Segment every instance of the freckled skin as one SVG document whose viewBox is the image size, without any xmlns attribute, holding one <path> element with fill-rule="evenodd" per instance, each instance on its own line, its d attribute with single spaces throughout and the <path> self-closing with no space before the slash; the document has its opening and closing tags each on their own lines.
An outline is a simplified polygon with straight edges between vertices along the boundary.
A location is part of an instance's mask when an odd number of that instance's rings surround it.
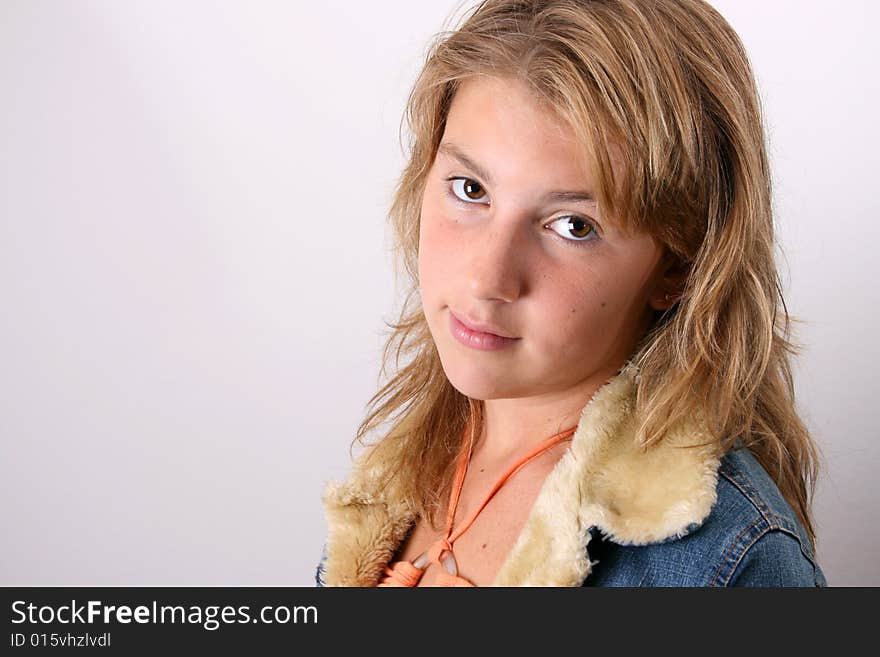
<svg viewBox="0 0 880 657">
<path fill-rule="evenodd" d="M 593 174 L 570 129 L 542 105 L 537 105 L 520 82 L 482 76 L 464 81 L 453 101 L 441 142 L 452 142 L 490 173 L 492 185 L 451 156 L 439 152 L 430 170 L 422 202 L 419 241 L 419 275 L 422 304 L 447 377 L 458 390 L 472 398 L 486 400 L 487 427 L 483 442 L 510 447 L 526 435 L 542 435 L 545 428 L 576 417 L 587 399 L 624 363 L 649 325 L 653 309 L 663 307 L 662 267 L 666 262 L 662 246 L 650 235 L 628 237 L 616 229 L 611 217 L 605 217 L 595 203 L 543 203 L 543 193 L 553 190 L 595 190 Z M 511 335 L 521 338 L 512 347 L 496 352 L 479 352 L 458 343 L 449 332 L 449 311 L 500 324 Z M 573 214 L 599 222 L 600 234 L 578 230 L 565 234 L 564 222 L 548 228 L 552 220 Z M 455 176 L 471 180 L 472 197 L 456 203 L 447 178 Z M 572 240 L 585 235 L 597 241 L 577 244 Z M 456 190 L 461 199 L 465 183 L 460 181 Z"/>
</svg>

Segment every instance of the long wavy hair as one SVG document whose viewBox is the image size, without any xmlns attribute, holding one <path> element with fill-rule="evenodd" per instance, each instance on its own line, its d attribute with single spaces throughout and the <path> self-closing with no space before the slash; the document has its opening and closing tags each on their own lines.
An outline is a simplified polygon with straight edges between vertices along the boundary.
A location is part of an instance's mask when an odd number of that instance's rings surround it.
<svg viewBox="0 0 880 657">
<path fill-rule="evenodd" d="M 396 185 L 389 213 L 394 241 L 396 282 L 405 274 L 406 291 L 398 320 L 390 323 L 378 380 L 386 380 L 370 401 L 351 448 L 376 430 L 379 437 L 363 457 L 390 465 L 385 482 L 434 526 L 451 482 L 455 456 L 463 441 L 480 434 L 484 403 L 459 393 L 446 378 L 418 296 L 418 237 L 423 192 L 456 90 L 463 80 L 479 74 L 523 81 L 537 102 L 543 102 L 570 125 L 596 175 L 598 204 L 630 234 L 648 232 L 677 256 L 687 276 L 677 303 L 659 312 L 632 357 L 640 371 L 636 392 L 637 438 L 646 449 L 660 441 L 678 420 L 696 412 L 706 419 L 720 450 L 727 451 L 739 437 L 773 478 L 816 546 L 811 508 L 820 453 L 796 410 L 790 358 L 801 350 L 790 338 L 791 321 L 783 297 L 776 265 L 770 177 L 760 100 L 748 57 L 738 35 L 716 10 L 701 0 L 483 0 L 467 13 L 457 28 L 438 32 L 428 46 L 423 66 L 411 90 L 403 119 L 408 129 L 408 161 Z M 619 176 L 611 165 L 610 144 L 619 148 Z M 474 418 L 470 438 L 463 436 L 468 418 Z"/>
</svg>

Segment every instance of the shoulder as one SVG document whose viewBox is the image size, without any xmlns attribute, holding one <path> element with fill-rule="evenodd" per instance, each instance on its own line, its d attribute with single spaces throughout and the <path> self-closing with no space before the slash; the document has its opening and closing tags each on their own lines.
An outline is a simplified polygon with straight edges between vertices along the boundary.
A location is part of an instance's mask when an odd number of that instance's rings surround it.
<svg viewBox="0 0 880 657">
<path fill-rule="evenodd" d="M 707 522 L 707 536 L 714 538 L 727 547 L 712 577 L 717 586 L 823 586 L 827 585 L 806 532 L 773 480 L 748 448 L 730 450 L 722 459 L 719 469 L 718 500 Z"/>
<path fill-rule="evenodd" d="M 805 531 L 771 477 L 747 448 L 731 449 L 722 457 L 718 471 L 716 501 L 705 522 L 685 536 L 647 545 L 618 545 L 607 540 L 593 530 L 587 550 L 595 565 L 584 584 L 600 586 L 827 586 L 826 581 Z"/>
</svg>

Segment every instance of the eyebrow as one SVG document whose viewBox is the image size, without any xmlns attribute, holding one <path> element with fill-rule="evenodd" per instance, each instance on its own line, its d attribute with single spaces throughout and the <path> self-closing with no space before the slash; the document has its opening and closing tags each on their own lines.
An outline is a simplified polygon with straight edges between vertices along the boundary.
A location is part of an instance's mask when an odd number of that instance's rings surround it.
<svg viewBox="0 0 880 657">
<path fill-rule="evenodd" d="M 466 167 L 470 169 L 489 184 L 493 184 L 492 178 L 488 170 L 475 161 L 466 154 L 456 145 L 450 142 L 443 142 L 438 146 L 438 151 L 452 157 L 457 160 Z M 592 192 L 588 191 L 567 191 L 555 190 L 544 194 L 544 201 L 584 202 L 594 202 L 595 198 Z"/>
</svg>

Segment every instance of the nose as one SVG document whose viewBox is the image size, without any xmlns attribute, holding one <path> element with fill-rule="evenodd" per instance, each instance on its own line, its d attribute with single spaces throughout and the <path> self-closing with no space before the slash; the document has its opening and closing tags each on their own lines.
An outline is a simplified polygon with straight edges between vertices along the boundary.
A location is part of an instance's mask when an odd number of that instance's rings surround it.
<svg viewBox="0 0 880 657">
<path fill-rule="evenodd" d="M 482 300 L 501 300 L 509 303 L 520 297 L 524 289 L 528 260 L 526 251 L 527 246 L 521 238 L 521 230 L 514 221 L 500 220 L 497 216 L 487 220 L 485 230 L 474 233 L 465 248 L 469 250 L 467 276 L 470 293 L 474 298 Z"/>
</svg>

